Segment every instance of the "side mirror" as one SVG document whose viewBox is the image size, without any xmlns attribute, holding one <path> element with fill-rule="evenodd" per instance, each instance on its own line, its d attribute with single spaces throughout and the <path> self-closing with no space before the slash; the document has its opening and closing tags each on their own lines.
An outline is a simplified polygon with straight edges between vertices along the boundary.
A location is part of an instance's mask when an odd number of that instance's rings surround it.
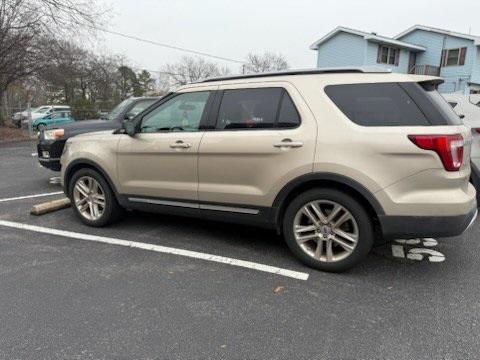
<svg viewBox="0 0 480 360">
<path fill-rule="evenodd" d="M 126 115 L 125 113 L 124 120 L 124 121 L 128 121 L 133 119 L 135 116 L 135 115 L 131 113 L 127 113 Z"/>
<path fill-rule="evenodd" d="M 124 130 L 125 128 L 125 133 L 129 135 L 130 136 L 134 136 L 136 132 L 135 124 L 133 122 L 129 121 L 125 121 L 123 125 Z"/>
</svg>

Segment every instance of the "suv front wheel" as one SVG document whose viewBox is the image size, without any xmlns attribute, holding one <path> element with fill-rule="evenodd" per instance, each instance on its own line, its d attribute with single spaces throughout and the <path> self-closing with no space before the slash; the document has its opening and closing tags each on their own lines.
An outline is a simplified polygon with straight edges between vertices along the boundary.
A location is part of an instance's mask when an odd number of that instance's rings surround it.
<svg viewBox="0 0 480 360">
<path fill-rule="evenodd" d="M 72 177 L 69 184 L 69 196 L 75 213 L 83 223 L 90 226 L 99 227 L 107 225 L 118 219 L 122 212 L 122 210 L 115 197 L 109 185 L 102 175 L 96 171 L 90 168 L 84 168 L 75 172 Z"/>
<path fill-rule="evenodd" d="M 372 222 L 368 213 L 358 201 L 347 194 L 335 189 L 323 188 L 317 188 L 302 193 L 292 201 L 285 212 L 283 224 L 283 232 L 288 245 L 295 255 L 307 265 L 324 271 L 339 272 L 349 269 L 366 257 L 372 247 L 374 235 Z"/>
</svg>

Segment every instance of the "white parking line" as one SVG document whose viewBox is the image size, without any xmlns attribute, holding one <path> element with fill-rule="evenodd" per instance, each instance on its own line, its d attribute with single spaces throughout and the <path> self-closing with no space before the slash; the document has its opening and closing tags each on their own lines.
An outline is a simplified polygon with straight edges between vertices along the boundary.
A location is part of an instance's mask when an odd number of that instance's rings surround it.
<svg viewBox="0 0 480 360">
<path fill-rule="evenodd" d="M 75 239 L 83 240 L 135 248 L 157 252 L 199 259 L 241 267 L 301 280 L 307 280 L 310 274 L 258 263 L 231 258 L 210 254 L 193 251 L 151 244 L 106 237 L 55 229 L 8 221 L 0 220 L 0 226 L 1 226 L 60 236 Z"/>
<path fill-rule="evenodd" d="M 11 201 L 26 199 L 33 198 L 41 197 L 52 196 L 62 194 L 65 192 L 61 191 L 57 191 L 59 192 L 55 192 L 47 193 L 37 194 L 22 196 L 14 197 L 10 198 L 6 198 L 0 199 L 0 202 L 4 202 Z"/>
</svg>

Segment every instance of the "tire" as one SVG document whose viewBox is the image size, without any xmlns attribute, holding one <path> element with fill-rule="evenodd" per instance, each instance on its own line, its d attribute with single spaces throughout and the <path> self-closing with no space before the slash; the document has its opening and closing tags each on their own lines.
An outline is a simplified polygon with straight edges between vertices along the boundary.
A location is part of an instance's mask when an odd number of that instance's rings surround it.
<svg viewBox="0 0 480 360">
<path fill-rule="evenodd" d="M 102 227 L 110 224 L 119 219 L 123 211 L 108 183 L 100 173 L 93 169 L 89 168 L 84 168 L 75 172 L 69 182 L 69 197 L 71 201 L 73 210 L 77 217 L 86 225 L 94 227 Z M 97 210 L 96 214 L 92 208 L 96 205 Z M 101 204 L 102 194 L 103 196 L 103 207 Z M 87 206 L 82 212 L 80 207 L 84 207 Z M 84 195 L 90 193 L 91 198 Z M 75 188 L 78 183 L 80 188 Z M 93 182 L 93 186 L 89 185 Z M 95 182 L 98 184 L 96 187 Z M 86 199 L 84 202 L 82 199 Z"/>
<path fill-rule="evenodd" d="M 335 189 L 325 188 L 315 188 L 299 195 L 288 205 L 283 220 L 283 231 L 284 237 L 291 251 L 305 264 L 316 269 L 329 272 L 342 272 L 351 268 L 367 257 L 372 247 L 374 240 L 374 231 L 372 221 L 367 211 L 356 199 L 345 193 Z M 323 222 L 319 220 L 317 209 L 321 211 Z M 331 214 L 334 218 L 325 224 Z M 316 222 L 316 226 L 311 219 L 312 214 Z M 337 209 L 336 214 L 332 214 L 333 209 Z M 342 218 L 348 219 L 342 223 Z M 306 212 L 302 209 L 307 206 Z"/>
<path fill-rule="evenodd" d="M 38 132 L 41 132 L 45 130 L 46 129 L 46 125 L 42 123 L 38 124 L 36 127 Z"/>
</svg>

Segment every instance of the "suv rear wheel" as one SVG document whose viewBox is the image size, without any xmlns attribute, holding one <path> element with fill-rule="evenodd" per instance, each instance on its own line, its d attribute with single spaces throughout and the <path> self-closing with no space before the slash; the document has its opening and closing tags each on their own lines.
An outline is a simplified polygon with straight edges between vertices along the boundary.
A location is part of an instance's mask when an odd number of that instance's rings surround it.
<svg viewBox="0 0 480 360">
<path fill-rule="evenodd" d="M 75 213 L 80 219 L 84 223 L 90 226 L 101 227 L 109 224 L 118 219 L 122 212 L 122 210 L 115 197 L 110 187 L 104 177 L 95 170 L 88 168 L 84 168 L 75 172 L 72 177 L 69 184 L 69 196 Z"/>
<path fill-rule="evenodd" d="M 325 188 L 319 188 L 310 190 L 296 197 L 288 207 L 284 215 L 283 230 L 286 242 L 295 255 L 307 265 L 324 271 L 339 272 L 349 269 L 365 258 L 372 246 L 374 237 L 373 226 L 369 214 L 356 199 L 338 190 Z"/>
</svg>

